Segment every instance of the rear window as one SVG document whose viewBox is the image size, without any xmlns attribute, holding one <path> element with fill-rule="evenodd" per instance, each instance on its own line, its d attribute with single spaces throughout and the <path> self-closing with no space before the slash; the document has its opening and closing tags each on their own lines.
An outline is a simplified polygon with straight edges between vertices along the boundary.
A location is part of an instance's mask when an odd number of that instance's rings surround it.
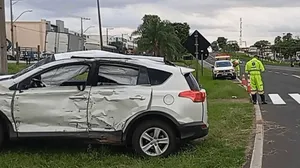
<svg viewBox="0 0 300 168">
<path fill-rule="evenodd" d="M 200 91 L 200 88 L 198 83 L 196 79 L 193 75 L 192 73 L 188 73 L 184 75 L 187 82 L 191 90 L 196 91 Z"/>
<path fill-rule="evenodd" d="M 150 80 L 150 84 L 153 85 L 159 85 L 165 82 L 171 75 L 171 73 L 159 70 L 153 69 L 148 69 L 148 75 Z"/>
</svg>

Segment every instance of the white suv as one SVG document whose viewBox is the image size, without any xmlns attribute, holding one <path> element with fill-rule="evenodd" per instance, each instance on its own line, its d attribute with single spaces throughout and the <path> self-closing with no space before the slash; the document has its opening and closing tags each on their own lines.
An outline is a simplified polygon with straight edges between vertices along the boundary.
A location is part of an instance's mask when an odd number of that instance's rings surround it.
<svg viewBox="0 0 300 168">
<path fill-rule="evenodd" d="M 219 61 L 215 61 L 214 67 L 213 65 L 212 68 L 213 79 L 215 79 L 223 77 L 228 78 L 228 77 L 232 79 L 236 79 L 237 74 L 236 73 L 232 63 L 230 62 L 232 61 L 226 60 L 217 60 Z"/>
<path fill-rule="evenodd" d="M 109 56 L 104 56 L 97 52 L 92 57 L 91 52 L 83 52 L 85 51 L 55 55 L 46 58 L 16 74 L 9 76 L 5 76 L 0 79 L 1 100 L 0 115 L 0 147 L 5 137 L 10 139 L 31 138 L 48 138 L 52 137 L 59 138 L 71 138 L 94 139 L 102 143 L 130 145 L 138 153 L 144 156 L 167 156 L 178 148 L 178 142 L 185 140 L 191 140 L 203 137 L 208 134 L 207 110 L 206 91 L 200 87 L 191 73 L 195 70 L 169 64 L 145 57 Z"/>
</svg>

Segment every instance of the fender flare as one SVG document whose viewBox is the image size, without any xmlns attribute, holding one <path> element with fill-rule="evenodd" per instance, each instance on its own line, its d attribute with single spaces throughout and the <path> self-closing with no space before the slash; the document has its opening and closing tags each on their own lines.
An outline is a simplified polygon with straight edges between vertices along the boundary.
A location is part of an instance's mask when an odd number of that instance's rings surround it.
<svg viewBox="0 0 300 168">
<path fill-rule="evenodd" d="M 132 119 L 123 132 L 122 139 L 123 142 L 126 142 L 127 137 L 131 130 L 132 126 L 133 126 L 137 123 L 143 118 L 149 116 L 160 116 L 171 121 L 176 127 L 177 130 L 180 126 L 180 124 L 175 118 L 168 114 L 160 111 L 146 111 L 148 112 L 144 112 L 140 114 L 139 114 Z"/>
<path fill-rule="evenodd" d="M 0 112 L 0 124 L 1 124 L 6 127 L 3 128 L 6 129 L 8 131 L 9 137 L 10 138 L 16 138 L 18 137 L 16 132 L 14 131 L 13 126 L 13 125 L 6 115 L 1 111 Z M 4 123 L 1 123 L 1 121 L 4 121 Z"/>
</svg>

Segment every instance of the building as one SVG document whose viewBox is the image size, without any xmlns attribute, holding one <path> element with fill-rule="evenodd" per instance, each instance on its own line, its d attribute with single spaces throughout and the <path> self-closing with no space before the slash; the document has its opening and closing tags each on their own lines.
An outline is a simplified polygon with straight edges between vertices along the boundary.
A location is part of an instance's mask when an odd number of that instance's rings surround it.
<svg viewBox="0 0 300 168">
<path fill-rule="evenodd" d="M 117 42 L 122 42 L 123 40 L 124 47 L 127 49 L 131 50 L 135 48 L 137 48 L 137 44 L 135 44 L 133 40 L 130 39 L 130 37 L 128 38 L 116 35 L 103 35 L 102 38 L 103 36 L 102 40 L 103 38 L 103 43 L 104 47 L 106 45 L 108 46 L 112 44 L 110 43 Z M 98 35 L 87 35 L 86 41 L 88 42 L 99 43 L 100 45 L 100 36 Z"/>
<path fill-rule="evenodd" d="M 43 20 L 39 21 L 18 21 L 14 23 L 14 38 L 15 46 L 17 42 L 19 47 L 20 47 L 21 53 L 29 51 L 37 54 L 38 46 L 40 46 L 40 52 L 55 53 L 59 53 L 71 51 L 79 51 L 84 49 L 85 36 L 81 37 L 80 33 L 69 31 L 69 29 L 64 27 L 64 21 L 56 20 L 56 24 L 52 24 L 50 21 Z M 6 29 L 7 39 L 11 42 L 11 26 L 10 22 L 6 22 Z"/>
<path fill-rule="evenodd" d="M 16 43 L 20 46 L 25 48 L 37 50 L 37 46 L 39 45 L 42 52 L 43 51 L 45 50 L 46 29 L 46 20 L 42 20 L 40 21 L 18 21 L 14 23 L 14 42 Z M 11 41 L 11 26 L 10 22 L 6 22 L 6 35 L 8 40 Z"/>
</svg>

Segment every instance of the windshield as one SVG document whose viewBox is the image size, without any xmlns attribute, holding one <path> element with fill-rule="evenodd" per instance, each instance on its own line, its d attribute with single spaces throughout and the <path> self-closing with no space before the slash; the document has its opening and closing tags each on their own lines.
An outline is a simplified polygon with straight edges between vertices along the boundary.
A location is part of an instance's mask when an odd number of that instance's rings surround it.
<svg viewBox="0 0 300 168">
<path fill-rule="evenodd" d="M 55 59 L 54 55 L 47 57 L 32 65 L 13 75 L 11 78 L 13 78 L 13 79 L 18 77 L 36 68 L 51 62 L 55 61 Z"/>
<path fill-rule="evenodd" d="M 230 62 L 226 61 L 227 62 L 223 61 L 225 62 L 216 62 L 216 67 L 227 67 L 232 66 Z"/>
</svg>

